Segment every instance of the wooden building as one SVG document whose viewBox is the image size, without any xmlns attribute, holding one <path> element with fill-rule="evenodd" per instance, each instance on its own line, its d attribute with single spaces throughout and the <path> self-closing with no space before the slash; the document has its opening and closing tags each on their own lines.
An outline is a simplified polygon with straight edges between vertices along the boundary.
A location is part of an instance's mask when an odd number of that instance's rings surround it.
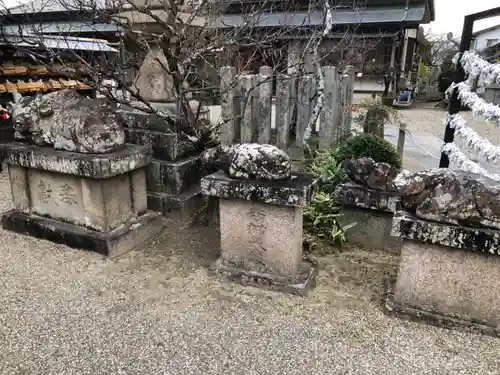
<svg viewBox="0 0 500 375">
<path fill-rule="evenodd" d="M 417 36 L 419 25 L 429 23 L 435 19 L 433 0 L 336 0 L 332 4 L 332 26 L 320 47 L 321 63 L 339 66 L 352 65 L 357 76 L 355 83 L 355 91 L 378 92 L 384 89 L 384 73 L 389 71 L 405 81 L 409 79 L 412 70 L 418 67 L 418 49 Z M 325 13 L 320 4 L 313 6 L 310 1 L 300 0 L 284 1 L 276 0 L 221 0 L 218 4 L 219 12 L 214 23 L 216 27 L 229 33 L 237 31 L 244 47 L 247 43 L 249 48 L 239 47 L 230 57 L 228 62 L 242 70 L 254 70 L 263 64 L 279 67 L 283 70 L 293 71 L 299 66 L 306 71 L 312 69 L 312 65 L 304 51 L 312 36 L 321 32 L 325 24 Z M 245 38 L 253 42 L 245 43 Z"/>
<path fill-rule="evenodd" d="M 91 76 L 97 71 L 102 71 L 103 61 L 108 65 L 119 56 L 119 50 L 112 45 L 120 40 L 120 31 L 117 26 L 106 20 L 106 12 L 102 12 L 102 22 L 99 22 L 95 8 L 83 8 L 79 0 L 37 0 L 3 11 L 1 15 L 0 56 L 0 101 L 9 100 L 12 91 L 28 94 L 50 91 L 65 88 L 73 88 L 84 91 L 92 90 L 91 83 L 97 79 Z"/>
</svg>

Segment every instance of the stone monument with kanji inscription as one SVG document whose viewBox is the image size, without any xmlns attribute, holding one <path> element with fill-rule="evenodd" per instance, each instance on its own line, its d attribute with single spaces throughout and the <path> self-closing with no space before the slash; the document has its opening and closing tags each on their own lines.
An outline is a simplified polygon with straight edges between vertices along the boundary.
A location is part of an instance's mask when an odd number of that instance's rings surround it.
<svg viewBox="0 0 500 375">
<path fill-rule="evenodd" d="M 312 264 L 304 260 L 302 256 L 303 217 L 302 210 L 313 198 L 317 181 L 315 176 L 308 174 L 291 172 L 291 160 L 285 152 L 272 145 L 250 144 L 242 144 L 226 147 L 221 147 L 209 156 L 218 163 L 220 171 L 203 178 L 201 182 L 202 194 L 219 198 L 219 212 L 221 255 L 216 265 L 217 271 L 238 281 L 304 295 L 314 283 L 315 269 Z"/>
<path fill-rule="evenodd" d="M 148 147 L 125 144 L 124 132 L 117 117 L 116 112 L 106 101 L 80 97 L 75 91 L 63 90 L 56 93 L 30 98 L 15 95 L 15 102 L 10 106 L 17 142 L 0 145 L 8 168 L 14 208 L 4 213 L 1 220 L 4 229 L 34 236 L 73 247 L 97 252 L 109 256 L 117 256 L 139 246 L 161 231 L 163 226 L 161 214 L 147 210 L 146 179 L 146 168 L 152 157 Z"/>
</svg>

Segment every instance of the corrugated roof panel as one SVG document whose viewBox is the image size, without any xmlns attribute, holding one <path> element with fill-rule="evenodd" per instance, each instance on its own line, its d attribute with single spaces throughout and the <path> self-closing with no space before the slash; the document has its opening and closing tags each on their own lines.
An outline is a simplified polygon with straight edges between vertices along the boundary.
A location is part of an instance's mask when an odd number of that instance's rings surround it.
<svg viewBox="0 0 500 375">
<path fill-rule="evenodd" d="M 118 5 L 123 9 L 129 9 L 133 8 L 133 4 L 117 0 L 90 0 L 86 2 L 85 0 L 33 0 L 33 1 L 13 7 L 8 9 L 11 14 L 27 14 L 40 13 L 82 11 L 91 12 L 95 10 L 115 9 Z"/>
<path fill-rule="evenodd" d="M 37 13 L 60 12 L 81 10 L 86 1 L 78 0 L 34 0 L 28 3 L 19 5 L 8 10 L 12 14 Z M 88 2 L 89 5 L 83 8 L 90 10 L 95 9 L 105 9 L 106 4 L 105 0 L 93 0 Z"/>
<path fill-rule="evenodd" d="M 11 35 L 16 34 L 50 34 L 71 33 L 94 32 L 114 32 L 119 31 L 119 27 L 115 24 L 100 23 L 92 24 L 89 22 L 55 22 L 51 23 L 35 23 L 25 24 L 7 25 L 2 27 L 3 33 Z"/>
<path fill-rule="evenodd" d="M 215 23 L 215 27 L 237 27 L 245 25 L 256 27 L 300 26 L 318 26 L 323 24 L 324 20 L 323 11 L 317 10 L 310 12 L 294 12 L 258 13 L 257 15 L 239 14 L 229 14 L 218 17 Z M 333 20 L 333 24 L 339 25 L 356 24 L 393 23 L 406 21 L 409 22 L 418 22 L 423 19 L 425 11 L 425 6 L 411 7 L 405 15 L 405 8 L 391 8 L 337 9 L 332 12 Z"/>
<path fill-rule="evenodd" d="M 43 46 L 48 49 L 60 49 L 93 51 L 108 52 L 119 52 L 118 50 L 110 46 L 106 43 L 102 41 L 94 41 L 87 39 L 84 40 L 77 38 L 46 36 L 39 35 L 41 36 L 28 36 L 30 37 L 23 36 L 22 38 L 18 36 L 4 36 L 0 42 L 0 45 L 12 45 L 22 47 L 26 47 L 35 48 Z"/>
</svg>

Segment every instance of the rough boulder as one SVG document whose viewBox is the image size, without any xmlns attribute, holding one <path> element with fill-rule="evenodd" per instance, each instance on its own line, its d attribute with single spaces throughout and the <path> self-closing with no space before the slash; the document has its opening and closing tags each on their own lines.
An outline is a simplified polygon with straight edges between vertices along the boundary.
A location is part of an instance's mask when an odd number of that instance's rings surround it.
<svg viewBox="0 0 500 375">
<path fill-rule="evenodd" d="M 370 158 L 361 158 L 353 160 L 347 160 L 344 164 L 346 173 L 350 180 L 358 184 L 374 190 L 385 191 L 391 191 L 393 187 L 393 181 L 399 173 L 399 169 L 386 163 L 379 163 Z"/>
<path fill-rule="evenodd" d="M 447 169 L 432 169 L 414 173 L 401 173 L 393 182 L 394 192 L 401 196 L 401 204 L 404 209 L 423 219 L 439 222 L 472 227 L 479 227 L 500 229 L 500 184 L 496 181 L 481 175 Z"/>
</svg>

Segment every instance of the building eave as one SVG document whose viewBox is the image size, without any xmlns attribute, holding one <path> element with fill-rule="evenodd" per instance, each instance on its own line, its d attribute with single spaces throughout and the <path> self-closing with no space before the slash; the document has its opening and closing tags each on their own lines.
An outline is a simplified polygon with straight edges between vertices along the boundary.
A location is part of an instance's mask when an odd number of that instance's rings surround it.
<svg viewBox="0 0 500 375">
<path fill-rule="evenodd" d="M 168 13 L 163 10 L 152 10 L 153 17 L 140 11 L 130 10 L 118 14 L 113 17 L 114 21 L 118 23 L 127 23 L 130 25 L 136 25 L 153 24 L 157 23 L 157 19 L 164 21 L 168 20 Z M 190 13 L 181 12 L 178 15 L 182 22 L 186 23 L 190 26 L 197 27 L 202 27 L 206 25 L 207 21 L 205 17 L 198 16 L 194 16 Z"/>
<path fill-rule="evenodd" d="M 472 34 L 472 37 L 476 37 L 484 33 L 498 29 L 500 29 L 500 25 L 493 25 L 495 26 L 488 27 L 488 28 L 477 31 Z"/>
<path fill-rule="evenodd" d="M 218 28 L 245 27 L 298 27 L 319 26 L 324 24 L 324 13 L 320 10 L 316 10 L 311 12 L 303 11 L 291 13 L 292 12 L 263 12 L 257 15 L 251 14 L 227 14 L 217 17 L 211 27 Z M 334 25 L 371 25 L 411 23 L 419 24 L 423 21 L 425 12 L 425 5 L 410 6 L 407 14 L 404 7 L 373 8 L 353 9 L 338 9 L 333 12 L 332 16 Z"/>
</svg>

